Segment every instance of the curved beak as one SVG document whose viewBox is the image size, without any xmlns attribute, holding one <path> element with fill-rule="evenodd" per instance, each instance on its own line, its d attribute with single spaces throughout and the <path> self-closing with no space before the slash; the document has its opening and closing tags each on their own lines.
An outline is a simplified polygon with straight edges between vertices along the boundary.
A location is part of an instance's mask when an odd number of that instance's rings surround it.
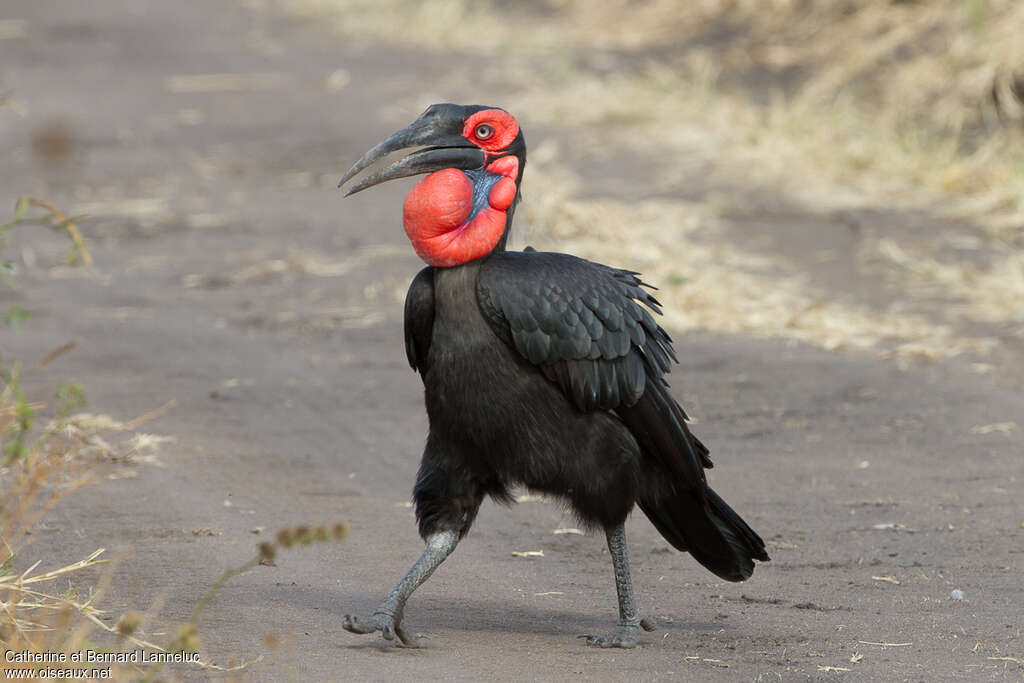
<svg viewBox="0 0 1024 683">
<path fill-rule="evenodd" d="M 485 162 L 485 152 L 462 136 L 463 106 L 447 104 L 430 106 L 414 123 L 393 134 L 366 152 L 340 180 L 339 188 L 363 170 L 394 151 L 414 147 L 427 146 L 364 178 L 347 190 L 346 197 L 373 186 L 391 180 L 451 168 L 466 170 L 482 168 Z"/>
</svg>

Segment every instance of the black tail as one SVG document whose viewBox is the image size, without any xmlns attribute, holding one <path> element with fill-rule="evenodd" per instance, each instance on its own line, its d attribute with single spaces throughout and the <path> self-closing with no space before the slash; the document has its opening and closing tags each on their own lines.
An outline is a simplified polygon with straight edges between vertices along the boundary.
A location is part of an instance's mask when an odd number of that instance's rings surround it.
<svg viewBox="0 0 1024 683">
<path fill-rule="evenodd" d="M 702 564 L 721 578 L 731 581 L 741 581 L 750 577 L 754 568 L 753 560 L 769 561 L 763 541 L 707 484 L 703 470 L 712 466 L 708 450 L 687 428 L 685 413 L 669 392 L 663 380 L 648 377 L 644 395 L 633 406 L 617 408 L 617 412 L 637 439 L 649 459 L 644 467 L 645 475 L 638 494 L 638 504 L 662 535 L 678 550 L 687 550 Z"/>
<path fill-rule="evenodd" d="M 708 486 L 704 502 L 693 491 L 686 491 L 667 496 L 641 499 L 638 504 L 660 533 L 678 550 L 689 551 L 696 560 L 719 577 L 729 581 L 742 581 L 753 575 L 754 559 L 765 561 L 770 560 L 761 537 L 723 500 Z"/>
</svg>

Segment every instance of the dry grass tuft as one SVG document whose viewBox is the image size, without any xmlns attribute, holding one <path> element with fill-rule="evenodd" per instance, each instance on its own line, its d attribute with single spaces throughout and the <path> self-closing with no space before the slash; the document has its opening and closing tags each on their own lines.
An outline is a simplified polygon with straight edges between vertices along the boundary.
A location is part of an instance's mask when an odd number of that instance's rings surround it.
<svg viewBox="0 0 1024 683">
<path fill-rule="evenodd" d="M 892 239 L 882 238 L 872 244 L 868 257 L 884 263 L 886 272 L 910 284 L 922 293 L 940 292 L 945 295 L 963 301 L 950 313 L 979 322 L 1024 322 L 1024 251 L 1010 250 L 996 256 L 993 263 L 987 267 L 957 262 L 944 262 L 930 256 L 908 250 Z"/>
<path fill-rule="evenodd" d="M 44 404 L 27 402 L 21 391 L 17 372 L 7 372 L 0 396 L 0 433 L 6 458 L 0 468 L 0 642 L 9 651 L 34 653 L 44 658 L 62 653 L 68 658 L 87 649 L 118 653 L 146 650 L 151 660 L 167 653 L 191 653 L 185 661 L 203 668 L 223 672 L 239 671 L 260 661 L 262 657 L 233 666 L 221 666 L 192 655 L 203 650 L 197 621 L 215 593 L 231 578 L 261 564 L 273 564 L 279 548 L 344 539 L 350 528 L 342 521 L 329 526 L 303 526 L 279 531 L 276 542 L 260 543 L 257 554 L 246 563 L 226 570 L 198 601 L 189 619 L 176 630 L 167 645 L 158 644 L 146 635 L 146 624 L 156 616 L 128 610 L 111 626 L 104 622 L 104 612 L 97 606 L 111 587 L 111 571 L 104 572 L 84 598 L 75 590 L 57 591 L 57 583 L 105 563 L 102 547 L 81 560 L 50 571 L 38 572 L 39 562 L 17 570 L 32 540 L 31 529 L 66 495 L 125 463 L 150 459 L 169 438 L 130 431 L 166 410 L 169 405 L 125 423 L 106 416 L 86 413 L 63 414 L 59 408 L 38 435 L 32 429 L 33 419 L 46 410 Z M 154 680 L 166 662 L 159 659 L 145 666 L 132 661 L 111 664 L 111 676 L 116 679 Z M 0 670 L 23 668 L 40 670 L 47 666 L 45 658 L 35 662 L 13 663 L 0 660 Z M 98 632 L 107 639 L 94 640 Z"/>
<path fill-rule="evenodd" d="M 0 431 L 8 458 L 0 469 L 0 642 L 9 651 L 36 653 L 41 657 L 62 653 L 68 658 L 87 649 L 118 653 L 146 650 L 152 663 L 140 666 L 138 662 L 113 663 L 110 670 L 114 679 L 155 680 L 164 665 L 161 654 L 190 653 L 187 662 L 209 670 L 229 672 L 242 670 L 260 661 L 262 657 L 233 666 L 220 666 L 190 654 L 202 652 L 198 620 L 216 592 L 230 579 L 261 564 L 273 565 L 279 549 L 345 539 L 350 531 L 346 522 L 281 529 L 274 542 L 259 543 L 257 555 L 241 565 L 224 571 L 198 601 L 188 620 L 178 628 L 165 646 L 146 635 L 146 624 L 157 615 L 128 610 L 111 626 L 104 622 L 104 612 L 97 606 L 111 587 L 111 571 L 103 573 L 84 598 L 76 590 L 57 591 L 56 583 L 105 563 L 102 547 L 81 560 L 51 571 L 39 572 L 39 561 L 24 569 L 16 569 L 30 544 L 32 527 L 65 496 L 113 468 L 151 456 L 169 438 L 130 432 L 144 420 L 158 415 L 169 406 L 125 423 L 106 416 L 82 413 L 54 416 L 37 436 L 32 430 L 32 419 L 46 409 L 42 403 L 28 403 L 21 394 L 17 373 L 7 373 L 0 397 Z M 25 668 L 41 670 L 47 665 L 42 659 L 38 662 L 12 663 L 0 660 L 0 669 Z M 95 641 L 97 631 L 107 638 Z"/>
<path fill-rule="evenodd" d="M 102 547 L 81 560 L 50 571 L 38 572 L 39 562 L 17 570 L 32 542 L 31 530 L 64 497 L 117 466 L 151 457 L 167 437 L 134 434 L 129 429 L 140 422 L 121 423 L 107 416 L 71 412 L 82 405 L 81 388 L 59 388 L 55 407 L 41 430 L 34 429 L 35 420 L 46 413 L 45 403 L 28 401 L 21 390 L 19 369 L 0 371 L 0 441 L 3 447 L 3 458 L 0 462 L 0 641 L 7 650 L 68 654 L 83 650 L 96 628 L 110 633 L 122 641 L 153 649 L 159 647 L 132 635 L 139 629 L 129 628 L 130 618 L 111 628 L 101 620 L 102 613 L 96 606 L 109 586 L 110 573 L 101 577 L 97 587 L 82 598 L 75 590 L 58 591 L 55 584 L 104 563 Z M 37 368 L 56 355 L 51 353 Z"/>
</svg>

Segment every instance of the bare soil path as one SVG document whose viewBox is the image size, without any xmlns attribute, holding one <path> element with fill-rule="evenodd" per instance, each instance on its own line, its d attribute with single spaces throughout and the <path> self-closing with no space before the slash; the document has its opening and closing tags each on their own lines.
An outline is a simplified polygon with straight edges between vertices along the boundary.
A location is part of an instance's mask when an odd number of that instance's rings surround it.
<svg viewBox="0 0 1024 683">
<path fill-rule="evenodd" d="M 639 599 L 660 625 L 637 651 L 593 651 L 573 636 L 607 626 L 616 618 L 612 571 L 602 537 L 551 533 L 574 523 L 557 504 L 534 500 L 509 509 L 487 504 L 468 539 L 409 604 L 408 625 L 431 636 L 423 650 L 399 650 L 341 630 L 343 613 L 371 609 L 421 550 L 407 501 L 426 429 L 419 379 L 405 366 L 400 299 L 419 264 L 399 227 L 400 183 L 345 202 L 332 188 L 341 171 L 392 128 L 377 115 L 399 97 L 446 72 L 444 57 L 344 46 L 318 27 L 251 11 L 231 2 L 107 0 L 53 6 L 28 0 L 7 0 L 0 19 L 21 21 L 19 35 L 0 40 L 0 92 L 24 109 L 0 108 L 0 208 L 29 193 L 92 217 L 83 224 L 97 262 L 94 272 L 61 268 L 56 237 L 25 231 L 10 244 L 23 268 L 21 294 L 0 291 L 0 310 L 14 303 L 36 314 L 19 336 L 0 328 L 2 357 L 30 362 L 71 339 L 78 347 L 36 379 L 36 390 L 70 378 L 87 386 L 92 409 L 128 419 L 175 399 L 176 407 L 146 428 L 177 439 L 160 452 L 162 467 L 138 466 L 135 477 L 104 481 L 67 500 L 41 527 L 30 554 L 56 567 L 104 546 L 123 552 L 105 608 L 113 615 L 166 600 L 152 630 L 168 632 L 223 570 L 251 558 L 256 542 L 280 527 L 348 520 L 353 531 L 347 541 L 294 550 L 230 582 L 215 598 L 200 625 L 206 655 L 219 663 L 267 654 L 242 680 L 566 680 L 1020 680 L 1024 677 L 1022 443 L 1024 394 L 952 361 L 902 370 L 869 354 L 839 354 L 783 341 L 695 334 L 679 336 L 674 390 L 699 421 L 694 427 L 715 455 L 714 486 L 764 535 L 773 558 L 747 584 L 726 585 L 668 546 L 639 514 L 628 524 Z M 275 633 L 280 644 L 270 651 L 260 640 Z M 181 668 L 183 677 L 201 679 L 208 673 Z M 67 138 L 70 149 L 38 142 Z M 537 551 L 544 557 L 520 558 L 513 551 Z"/>
</svg>

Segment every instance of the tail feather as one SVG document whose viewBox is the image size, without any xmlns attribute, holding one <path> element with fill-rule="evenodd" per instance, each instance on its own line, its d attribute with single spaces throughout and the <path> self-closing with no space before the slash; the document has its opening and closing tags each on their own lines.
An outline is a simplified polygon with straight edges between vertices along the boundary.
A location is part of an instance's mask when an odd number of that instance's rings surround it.
<svg viewBox="0 0 1024 683">
<path fill-rule="evenodd" d="M 667 384 L 659 377 L 648 376 L 644 394 L 634 405 L 617 407 L 617 412 L 637 440 L 645 454 L 644 475 L 637 501 L 640 507 L 663 536 L 677 549 L 689 551 L 696 560 L 721 578 L 731 581 L 741 581 L 750 577 L 754 569 L 754 560 L 768 561 L 763 541 L 707 484 L 703 469 L 712 467 L 708 449 L 688 430 L 685 413 L 669 392 Z"/>
<path fill-rule="evenodd" d="M 691 492 L 679 492 L 659 499 L 644 498 L 639 501 L 640 507 L 663 536 L 677 549 L 689 551 L 696 560 L 719 577 L 729 581 L 743 581 L 752 575 L 754 568 L 753 560 L 768 561 L 768 556 L 762 539 L 729 505 L 710 488 L 706 488 L 706 497 L 703 501 Z"/>
</svg>

